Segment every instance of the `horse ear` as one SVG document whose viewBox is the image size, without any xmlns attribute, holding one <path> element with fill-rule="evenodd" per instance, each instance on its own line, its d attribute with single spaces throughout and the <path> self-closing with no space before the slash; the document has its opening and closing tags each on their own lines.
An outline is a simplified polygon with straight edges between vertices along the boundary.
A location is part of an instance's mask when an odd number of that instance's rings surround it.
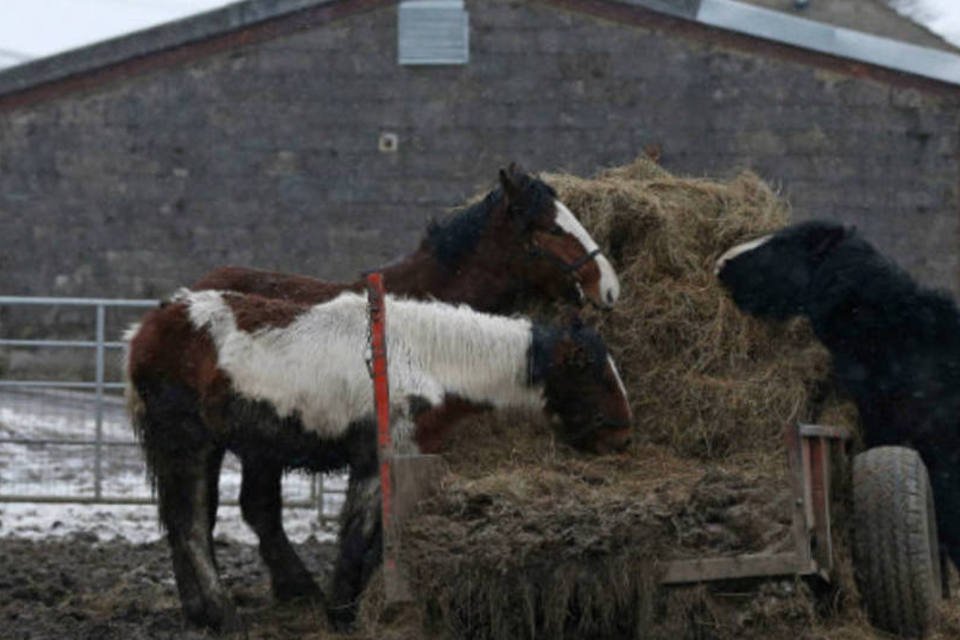
<svg viewBox="0 0 960 640">
<path fill-rule="evenodd" d="M 518 163 L 516 161 L 512 161 L 510 164 L 508 169 L 510 174 L 517 180 L 526 177 L 527 173 L 523 167 Z"/>
<path fill-rule="evenodd" d="M 512 174 L 508 170 L 500 169 L 499 172 L 499 178 L 500 184 L 509 202 L 515 200 L 519 193 L 518 185 L 514 182 Z"/>
<path fill-rule="evenodd" d="M 515 162 L 511 162 L 509 166 L 506 170 L 502 169 L 499 172 L 499 177 L 500 183 L 509 204 L 517 203 L 521 198 L 525 184 L 526 175 L 522 168 Z"/>
<path fill-rule="evenodd" d="M 571 336 L 571 340 L 570 349 L 567 355 L 567 362 L 579 368 L 589 368 L 591 356 L 589 351 L 582 341 L 575 336 Z"/>
</svg>

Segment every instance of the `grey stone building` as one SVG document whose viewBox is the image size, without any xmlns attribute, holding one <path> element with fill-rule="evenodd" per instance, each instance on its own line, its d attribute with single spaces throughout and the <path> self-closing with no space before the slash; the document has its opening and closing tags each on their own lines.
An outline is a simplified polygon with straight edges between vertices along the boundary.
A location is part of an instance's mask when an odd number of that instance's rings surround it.
<svg viewBox="0 0 960 640">
<path fill-rule="evenodd" d="M 567 170 L 583 174 L 632 160 L 651 144 L 662 148 L 662 164 L 678 173 L 724 175 L 749 167 L 784 190 L 799 218 L 826 217 L 852 222 L 925 282 L 960 291 L 960 138 L 960 58 L 942 51 L 894 46 L 894 62 L 877 64 L 846 51 L 789 42 L 792 30 L 761 12 L 741 19 L 737 3 L 720 0 L 467 0 L 469 59 L 463 64 L 411 65 L 398 63 L 398 5 L 390 0 L 254 0 L 0 73 L 0 294 L 158 297 L 227 262 L 342 279 L 413 249 L 426 220 L 494 183 L 497 168 L 515 158 L 533 170 Z"/>
</svg>

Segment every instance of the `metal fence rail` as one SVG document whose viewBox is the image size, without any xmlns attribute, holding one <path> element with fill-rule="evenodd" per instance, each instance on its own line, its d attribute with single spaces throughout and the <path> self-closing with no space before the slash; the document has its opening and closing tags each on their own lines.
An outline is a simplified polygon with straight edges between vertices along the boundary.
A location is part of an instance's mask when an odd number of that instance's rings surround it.
<svg viewBox="0 0 960 640">
<path fill-rule="evenodd" d="M 82 335 L 68 338 L 0 337 L 0 353 L 5 355 L 46 353 L 47 362 L 57 363 L 57 353 L 87 353 L 78 359 L 89 367 L 89 352 L 93 351 L 92 374 L 44 376 L 41 380 L 28 356 L 26 365 L 11 364 L 0 370 L 0 502 L 143 504 L 153 502 L 138 445 L 132 437 L 119 391 L 123 388 L 117 365 L 111 380 L 107 370 L 119 362 L 124 342 L 107 339 L 109 318 L 122 327 L 139 318 L 144 309 L 157 306 L 157 300 L 0 296 L 0 310 L 56 309 L 89 310 L 84 330 L 92 329 L 93 337 Z M 333 521 L 343 498 L 343 479 L 292 474 L 284 480 L 284 506 L 317 508 L 320 521 Z M 239 488 L 239 461 L 228 455 L 221 480 L 225 496 L 222 504 L 237 504 L 235 496 Z M 72 333 L 78 333 L 77 314 L 73 314 Z M 110 353 L 117 355 L 115 361 L 107 358 Z M 49 319 L 37 326 L 50 325 Z"/>
</svg>

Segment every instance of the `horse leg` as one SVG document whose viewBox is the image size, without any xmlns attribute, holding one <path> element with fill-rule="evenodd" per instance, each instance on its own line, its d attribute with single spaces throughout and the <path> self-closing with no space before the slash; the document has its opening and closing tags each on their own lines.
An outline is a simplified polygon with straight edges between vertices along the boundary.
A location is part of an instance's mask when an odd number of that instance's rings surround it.
<svg viewBox="0 0 960 640">
<path fill-rule="evenodd" d="M 243 459 L 240 502 L 243 518 L 259 537 L 259 553 L 270 571 L 273 595 L 280 601 L 300 597 L 322 598 L 322 593 L 289 541 L 282 524 L 282 496 L 281 489 L 282 467 L 274 463 L 261 461 L 251 457 Z"/>
<path fill-rule="evenodd" d="M 156 468 L 160 516 L 166 528 L 173 559 L 174 572 L 185 616 L 190 623 L 224 631 L 239 630 L 241 625 L 235 610 L 219 580 L 210 542 L 211 526 L 208 520 L 211 512 L 208 472 L 211 457 L 216 457 L 216 451 L 209 448 L 193 452 L 181 451 L 177 459 L 167 461 Z"/>
<path fill-rule="evenodd" d="M 956 468 L 956 462 L 933 465 L 930 471 L 930 477 L 936 511 L 938 535 L 942 552 L 946 553 L 956 568 L 960 571 L 960 468 Z"/>
<path fill-rule="evenodd" d="M 206 471 L 208 518 L 208 546 L 210 556 L 213 560 L 215 568 L 219 571 L 213 538 L 213 534 L 216 523 L 219 503 L 219 481 L 221 468 L 226 449 L 220 448 L 213 451 L 207 458 Z"/>
<path fill-rule="evenodd" d="M 328 606 L 328 618 L 335 629 L 343 631 L 349 629 L 355 620 L 359 599 L 373 572 L 382 563 L 382 533 L 380 481 L 375 469 L 351 470 L 346 498 L 341 515 L 341 525 L 339 535 L 339 552 L 333 576 L 332 598 Z"/>
</svg>

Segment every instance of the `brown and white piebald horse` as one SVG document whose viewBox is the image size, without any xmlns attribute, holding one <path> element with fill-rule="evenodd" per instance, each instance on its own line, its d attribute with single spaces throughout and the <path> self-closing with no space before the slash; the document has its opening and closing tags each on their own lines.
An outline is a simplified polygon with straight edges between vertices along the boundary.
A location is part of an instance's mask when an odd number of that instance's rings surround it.
<svg viewBox="0 0 960 640">
<path fill-rule="evenodd" d="M 185 615 L 190 622 L 218 629 L 237 629 L 236 612 L 219 580 L 212 542 L 220 461 L 225 450 L 234 451 L 245 465 L 326 472 L 349 467 L 350 476 L 332 592 L 327 602 L 329 616 L 337 627 L 353 621 L 357 598 L 380 560 L 381 540 L 377 454 L 370 379 L 364 356 L 368 345 L 366 296 L 347 292 L 328 302 L 310 306 L 255 295 L 209 291 L 183 292 L 162 307 L 149 312 L 129 338 L 127 373 L 130 411 L 158 492 L 160 516 L 171 546 L 176 579 Z M 425 302 L 386 296 L 392 430 L 401 450 L 421 451 L 421 419 L 451 400 L 492 407 L 536 407 L 553 416 L 559 438 L 584 451 L 622 451 L 629 443 L 631 414 L 623 383 L 599 335 L 576 322 L 560 327 L 538 325 L 525 318 L 489 315 L 435 301 Z M 279 522 L 279 499 L 250 489 L 245 475 L 240 500 L 245 515 L 275 509 L 274 517 L 251 522 L 263 541 L 271 538 L 259 528 Z M 287 576 L 297 589 L 312 582 L 298 559 L 273 557 L 294 550 L 260 545 L 267 563 L 302 569 L 304 575 Z"/>
<path fill-rule="evenodd" d="M 581 304 L 587 300 L 598 307 L 609 307 L 617 301 L 621 289 L 616 274 L 591 237 L 550 186 L 514 164 L 499 173 L 499 186 L 480 201 L 462 209 L 445 221 L 431 223 L 418 249 L 405 259 L 382 269 L 387 290 L 393 294 L 467 304 L 477 310 L 499 313 L 516 311 L 528 299 L 572 301 Z M 278 599 L 319 595 L 319 589 L 293 549 L 284 531 L 281 516 L 281 479 L 284 466 L 251 450 L 243 461 L 241 504 L 243 516 L 259 537 L 261 555 L 270 572 L 273 591 Z M 345 291 L 363 291 L 365 282 L 331 283 L 304 276 L 233 267 L 216 269 L 192 285 L 191 290 L 229 290 L 306 304 L 322 303 Z M 476 406 L 456 396 L 420 415 L 420 447 L 425 451 L 437 451 L 446 425 L 466 413 L 476 410 Z M 210 475 L 214 478 L 220 461 L 211 459 Z"/>
</svg>

